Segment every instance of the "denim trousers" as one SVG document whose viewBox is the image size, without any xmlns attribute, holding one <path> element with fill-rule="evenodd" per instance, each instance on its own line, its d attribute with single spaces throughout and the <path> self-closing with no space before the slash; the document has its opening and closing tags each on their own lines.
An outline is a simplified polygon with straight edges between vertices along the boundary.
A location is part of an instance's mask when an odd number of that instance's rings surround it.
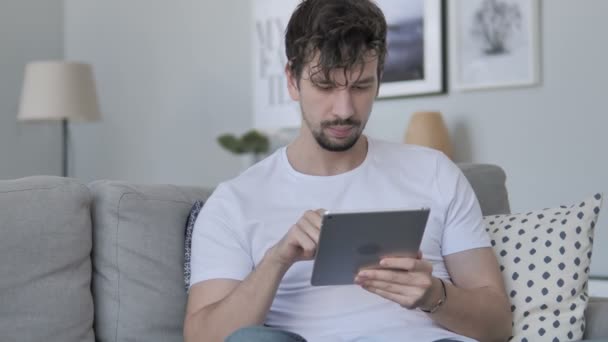
<svg viewBox="0 0 608 342">
<path fill-rule="evenodd" d="M 225 342 L 306 342 L 306 339 L 299 335 L 294 333 L 264 326 L 253 326 L 240 329 L 235 332 L 226 339 Z M 458 342 L 458 341 L 450 339 L 442 339 L 433 342 Z"/>
</svg>

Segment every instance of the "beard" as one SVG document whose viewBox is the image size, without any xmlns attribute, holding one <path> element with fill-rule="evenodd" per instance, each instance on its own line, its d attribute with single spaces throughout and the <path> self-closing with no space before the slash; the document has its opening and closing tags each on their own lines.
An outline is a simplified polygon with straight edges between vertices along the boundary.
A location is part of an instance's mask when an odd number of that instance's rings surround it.
<svg viewBox="0 0 608 342">
<path fill-rule="evenodd" d="M 325 121 L 321 123 L 319 128 L 315 128 L 303 113 L 304 120 L 316 141 L 319 146 L 324 149 L 331 152 L 344 152 L 350 150 L 358 141 L 362 133 L 364 125 L 359 121 L 350 118 L 346 119 L 341 119 L 330 121 Z M 350 135 L 341 139 L 334 140 L 325 133 L 325 129 L 333 127 L 331 126 L 350 126 L 351 130 Z"/>
</svg>

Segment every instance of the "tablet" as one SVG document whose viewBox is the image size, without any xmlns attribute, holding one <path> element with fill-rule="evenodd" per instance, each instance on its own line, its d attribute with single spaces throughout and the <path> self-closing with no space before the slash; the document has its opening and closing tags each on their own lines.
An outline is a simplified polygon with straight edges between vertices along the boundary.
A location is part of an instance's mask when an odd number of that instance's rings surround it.
<svg viewBox="0 0 608 342">
<path fill-rule="evenodd" d="M 416 257 L 418 253 L 430 211 L 428 208 L 382 211 L 348 212 L 335 213 L 327 212 L 323 216 L 319 240 L 313 266 L 311 282 L 312 286 L 341 285 L 353 284 L 355 276 L 362 268 L 377 267 L 381 259 L 387 257 Z"/>
</svg>

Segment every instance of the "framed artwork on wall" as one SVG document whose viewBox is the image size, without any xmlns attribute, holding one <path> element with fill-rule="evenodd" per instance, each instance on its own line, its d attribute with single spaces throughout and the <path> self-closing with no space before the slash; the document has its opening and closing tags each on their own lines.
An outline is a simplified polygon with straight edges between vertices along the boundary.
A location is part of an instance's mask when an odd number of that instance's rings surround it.
<svg viewBox="0 0 608 342">
<path fill-rule="evenodd" d="M 445 43 L 444 36 L 444 19 L 445 5 L 443 0 L 376 0 L 377 3 L 384 13 L 388 24 L 388 54 L 385 64 L 383 80 L 380 89 L 379 97 L 384 98 L 436 94 L 445 93 L 444 68 Z"/>
<path fill-rule="evenodd" d="M 451 88 L 455 90 L 468 90 L 535 85 L 540 82 L 539 37 L 539 0 L 449 0 L 449 39 Z"/>
<path fill-rule="evenodd" d="M 253 96 L 253 124 L 255 128 L 271 131 L 286 127 L 298 127 L 301 121 L 300 110 L 297 102 L 292 101 L 288 94 L 285 70 L 287 59 L 285 53 L 284 33 L 291 15 L 301 0 L 254 0 L 253 5 L 253 21 L 252 34 L 253 80 L 252 84 Z"/>
</svg>

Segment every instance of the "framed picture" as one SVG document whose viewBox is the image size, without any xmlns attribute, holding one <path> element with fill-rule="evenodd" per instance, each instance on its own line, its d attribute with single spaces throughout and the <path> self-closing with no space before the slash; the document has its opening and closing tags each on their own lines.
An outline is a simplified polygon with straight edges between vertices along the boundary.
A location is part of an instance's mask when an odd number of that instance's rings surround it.
<svg viewBox="0 0 608 342">
<path fill-rule="evenodd" d="M 387 20 L 388 28 L 387 40 L 388 44 L 388 55 L 385 63 L 384 74 L 379 94 L 379 98 L 435 94 L 445 92 L 444 69 L 444 50 L 445 46 L 444 33 L 444 2 L 440 0 L 377 0 L 376 2 L 383 11 Z"/>
<path fill-rule="evenodd" d="M 457 90 L 466 90 L 535 85 L 540 81 L 539 42 L 539 0 L 449 0 L 450 70 L 451 88 Z"/>
<path fill-rule="evenodd" d="M 262 130 L 273 131 L 285 127 L 298 127 L 302 121 L 298 103 L 291 100 L 287 88 L 287 80 L 285 74 L 285 68 L 286 62 L 284 36 L 287 25 L 292 13 L 300 2 L 300 0 L 254 0 L 253 5 L 253 23 L 251 31 L 253 66 L 253 77 L 252 81 L 253 97 L 254 127 Z"/>
</svg>

